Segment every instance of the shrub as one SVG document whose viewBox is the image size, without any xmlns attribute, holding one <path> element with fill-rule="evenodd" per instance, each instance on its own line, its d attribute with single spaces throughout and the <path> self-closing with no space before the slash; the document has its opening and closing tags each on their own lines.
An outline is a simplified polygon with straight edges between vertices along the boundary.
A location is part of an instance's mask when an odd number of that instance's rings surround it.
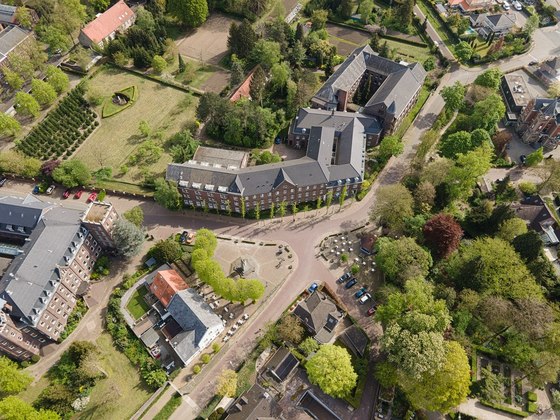
<svg viewBox="0 0 560 420">
<path fill-rule="evenodd" d="M 537 409 L 538 408 L 536 403 L 534 402 L 529 401 L 527 404 L 527 412 L 532 413 L 536 413 Z"/>
<path fill-rule="evenodd" d="M 530 402 L 536 402 L 537 400 L 537 394 L 534 392 L 531 391 L 527 392 L 527 400 Z"/>
<path fill-rule="evenodd" d="M 31 362 L 36 363 L 40 360 L 40 356 L 38 355 L 33 355 L 31 358 Z"/>
<path fill-rule="evenodd" d="M 201 366 L 199 365 L 195 365 L 193 368 L 193 373 L 196 374 L 200 373 L 201 369 Z"/>
<path fill-rule="evenodd" d="M 211 355 L 209 354 L 203 354 L 201 357 L 201 359 L 202 363 L 207 364 L 209 363 L 211 359 Z"/>
<path fill-rule="evenodd" d="M 214 353 L 218 353 L 221 348 L 219 344 L 219 343 L 216 342 L 212 344 L 212 349 Z"/>
<path fill-rule="evenodd" d="M 351 268 L 351 272 L 354 276 L 355 275 L 360 271 L 360 267 L 356 264 L 355 264 L 354 265 L 353 264 Z"/>
<path fill-rule="evenodd" d="M 536 184 L 528 181 L 524 181 L 526 182 L 521 182 L 517 185 L 522 193 L 528 196 L 533 195 L 537 193 L 538 189 Z"/>
</svg>

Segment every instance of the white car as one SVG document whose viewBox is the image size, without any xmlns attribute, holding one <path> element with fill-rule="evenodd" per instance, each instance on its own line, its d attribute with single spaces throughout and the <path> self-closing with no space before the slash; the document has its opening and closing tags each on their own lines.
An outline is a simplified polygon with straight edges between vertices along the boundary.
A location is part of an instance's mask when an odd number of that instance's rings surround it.
<svg viewBox="0 0 560 420">
<path fill-rule="evenodd" d="M 520 11 L 522 10 L 522 6 L 518 1 L 514 1 L 512 4 L 515 9 L 515 10 Z"/>
<path fill-rule="evenodd" d="M 372 296 L 368 293 L 366 293 L 359 299 L 359 303 L 361 304 L 365 304 L 371 297 Z"/>
<path fill-rule="evenodd" d="M 505 11 L 510 10 L 510 4 L 506 1 L 505 0 L 502 6 Z"/>
</svg>

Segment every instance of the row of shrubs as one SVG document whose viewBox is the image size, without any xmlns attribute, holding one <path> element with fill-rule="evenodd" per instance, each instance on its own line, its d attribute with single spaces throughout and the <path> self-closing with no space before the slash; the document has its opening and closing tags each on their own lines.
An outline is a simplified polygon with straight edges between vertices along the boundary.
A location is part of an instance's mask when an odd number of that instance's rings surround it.
<svg viewBox="0 0 560 420">
<path fill-rule="evenodd" d="M 55 110 L 48 114 L 46 118 L 42 121 L 22 140 L 17 144 L 17 149 L 29 156 L 45 160 L 57 158 L 63 156 L 68 157 L 91 133 L 100 124 L 96 119 L 97 115 L 91 109 L 83 96 L 85 92 L 84 87 L 80 84 L 67 95 L 59 104 Z"/>
</svg>

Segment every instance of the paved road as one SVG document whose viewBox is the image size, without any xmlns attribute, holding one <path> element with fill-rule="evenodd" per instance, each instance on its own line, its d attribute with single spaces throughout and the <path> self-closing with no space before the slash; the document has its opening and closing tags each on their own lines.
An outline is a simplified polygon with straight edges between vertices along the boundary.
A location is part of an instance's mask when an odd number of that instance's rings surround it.
<svg viewBox="0 0 560 420">
<path fill-rule="evenodd" d="M 435 29 L 429 19 L 426 26 L 426 32 L 428 36 L 432 39 L 444 57 L 453 62 L 455 59 L 454 55 L 443 41 Z M 426 16 L 418 6 L 414 4 L 414 14 L 419 18 L 420 22 L 424 22 L 426 20 Z"/>
</svg>

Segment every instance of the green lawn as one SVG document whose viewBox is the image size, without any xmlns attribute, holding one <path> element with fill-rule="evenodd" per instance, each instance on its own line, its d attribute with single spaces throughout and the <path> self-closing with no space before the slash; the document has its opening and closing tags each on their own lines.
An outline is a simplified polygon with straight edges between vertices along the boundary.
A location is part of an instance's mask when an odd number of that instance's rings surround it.
<svg viewBox="0 0 560 420">
<path fill-rule="evenodd" d="M 152 392 L 146 388 L 142 382 L 138 371 L 125 356 L 114 347 L 112 339 L 109 334 L 104 333 L 95 341 L 100 351 L 99 359 L 103 370 L 107 373 L 108 377 L 99 381 L 92 391 L 90 402 L 85 410 L 77 415 L 76 418 L 83 419 L 121 419 L 130 418 L 145 402 L 151 396 Z"/>
<path fill-rule="evenodd" d="M 156 416 L 154 416 L 153 420 L 167 420 L 182 403 L 182 398 L 180 394 L 174 393 L 170 399 L 163 407 Z"/>
<path fill-rule="evenodd" d="M 148 292 L 146 287 L 143 286 L 135 291 L 127 305 L 127 309 L 132 316 L 133 316 L 135 320 L 138 319 L 143 315 L 150 309 L 148 305 L 143 298 Z"/>
<path fill-rule="evenodd" d="M 427 58 L 433 56 L 430 52 L 428 48 L 426 48 L 408 44 L 403 42 L 399 42 L 392 39 L 385 39 L 381 38 L 380 42 L 383 43 L 386 41 L 389 47 L 396 49 L 397 57 L 401 57 L 405 61 L 413 61 L 421 63 L 425 62 Z"/>
<path fill-rule="evenodd" d="M 121 166 L 127 164 L 129 158 L 146 139 L 141 136 L 138 128 L 141 121 L 146 121 L 151 129 L 153 140 L 162 146 L 169 137 L 194 121 L 198 98 L 184 92 L 118 69 L 106 67 L 89 81 L 90 88 L 102 94 L 105 98 L 109 98 L 117 91 L 130 86 L 136 86 L 138 90 L 138 99 L 130 107 L 115 115 L 101 120 L 99 126 L 81 146 L 74 156 L 83 161 L 92 171 L 104 167 L 112 167 L 114 176 L 117 180 L 138 184 L 143 181 L 143 169 L 135 166 L 129 168 L 128 172 L 121 174 L 120 170 Z M 173 159 L 163 148 L 164 152 L 156 163 L 146 166 L 145 170 L 157 174 L 164 174 L 167 165 Z M 97 113 L 101 114 L 102 105 L 95 108 Z"/>
<path fill-rule="evenodd" d="M 403 120 L 401 124 L 395 133 L 396 136 L 402 138 L 418 114 L 427 100 L 431 92 L 423 85 L 420 92 L 416 103 L 407 115 Z"/>
<path fill-rule="evenodd" d="M 49 384 L 49 380 L 44 376 L 43 376 L 34 384 L 30 386 L 24 391 L 18 394 L 17 393 L 17 397 L 30 404 L 31 404 L 37 399 L 39 395 Z"/>
</svg>

